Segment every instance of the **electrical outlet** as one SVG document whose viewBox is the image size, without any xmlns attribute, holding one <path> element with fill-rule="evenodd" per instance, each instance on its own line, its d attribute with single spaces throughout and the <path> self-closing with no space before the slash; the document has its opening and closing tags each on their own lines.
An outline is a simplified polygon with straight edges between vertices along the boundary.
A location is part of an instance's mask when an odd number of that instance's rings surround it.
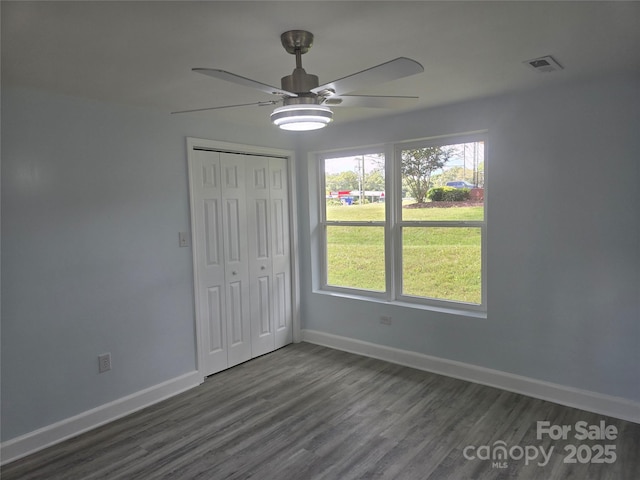
<svg viewBox="0 0 640 480">
<path fill-rule="evenodd" d="M 110 353 L 106 353 L 98 356 L 99 369 L 99 373 L 103 373 L 108 371 L 112 369 L 111 362 L 111 355 Z"/>
<path fill-rule="evenodd" d="M 380 316 L 380 323 L 384 325 L 391 325 L 392 323 L 392 318 L 389 316 Z"/>
</svg>

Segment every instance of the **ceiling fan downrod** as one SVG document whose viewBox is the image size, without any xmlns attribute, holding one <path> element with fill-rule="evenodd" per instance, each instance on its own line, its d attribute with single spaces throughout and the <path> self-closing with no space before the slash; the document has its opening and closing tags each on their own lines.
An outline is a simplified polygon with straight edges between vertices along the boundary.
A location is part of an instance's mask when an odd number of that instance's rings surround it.
<svg viewBox="0 0 640 480">
<path fill-rule="evenodd" d="M 313 43 L 313 34 L 307 31 L 301 30 L 293 30 L 282 33 L 281 38 L 282 45 L 288 53 L 295 55 L 296 61 L 296 67 L 292 74 L 281 78 L 281 89 L 293 92 L 303 97 L 313 98 L 315 104 L 315 98 L 318 96 L 309 92 L 320 85 L 317 75 L 307 74 L 302 65 L 302 55 L 308 52 Z M 310 103 L 307 100 L 303 103 Z"/>
</svg>

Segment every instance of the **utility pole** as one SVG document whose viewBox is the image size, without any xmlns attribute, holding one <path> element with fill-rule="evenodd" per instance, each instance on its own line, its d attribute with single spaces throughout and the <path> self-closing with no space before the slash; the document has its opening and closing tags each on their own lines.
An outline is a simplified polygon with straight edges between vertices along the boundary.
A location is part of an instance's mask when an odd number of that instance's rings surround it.
<svg viewBox="0 0 640 480">
<path fill-rule="evenodd" d="M 474 148 L 473 161 L 473 182 L 474 186 L 478 187 L 478 149 L 477 151 L 478 142 L 474 142 L 473 144 Z"/>
<path fill-rule="evenodd" d="M 462 180 L 465 181 L 466 181 L 466 155 L 467 145 L 465 144 L 463 144 L 463 165 Z"/>
<path fill-rule="evenodd" d="M 362 155 L 362 181 L 361 186 L 362 184 L 361 195 L 361 205 L 364 205 L 365 193 L 365 157 L 366 156 Z"/>
</svg>

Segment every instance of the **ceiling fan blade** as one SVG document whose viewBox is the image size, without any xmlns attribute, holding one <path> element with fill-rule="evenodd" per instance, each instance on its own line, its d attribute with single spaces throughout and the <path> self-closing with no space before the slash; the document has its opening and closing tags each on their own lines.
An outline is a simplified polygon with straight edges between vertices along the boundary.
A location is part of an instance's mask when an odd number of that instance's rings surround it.
<svg viewBox="0 0 640 480">
<path fill-rule="evenodd" d="M 248 106 L 264 106 L 275 105 L 281 102 L 273 100 L 271 101 L 264 101 L 248 103 L 211 107 L 202 108 L 186 110 L 178 111 L 171 112 L 171 114 L 176 114 L 197 112 L 204 111 L 220 109 L 239 107 Z"/>
<path fill-rule="evenodd" d="M 245 77 L 228 72 L 223 70 L 206 68 L 193 68 L 192 71 L 241 85 L 257 89 L 268 94 L 281 95 L 289 97 L 298 97 L 296 93 L 286 91 L 280 88 L 268 85 Z"/>
<path fill-rule="evenodd" d="M 341 95 L 347 93 L 373 85 L 390 81 L 402 78 L 419 73 L 424 72 L 424 67 L 419 63 L 414 60 L 404 57 L 400 57 L 393 60 L 348 76 L 341 78 L 320 86 L 311 90 L 312 93 L 321 94 L 327 90 L 333 92 L 337 95 Z"/>
<path fill-rule="evenodd" d="M 354 107 L 377 108 L 407 108 L 415 105 L 420 97 L 412 96 L 380 96 L 358 95 L 339 95 L 327 97 L 321 104 L 332 107 Z"/>
</svg>

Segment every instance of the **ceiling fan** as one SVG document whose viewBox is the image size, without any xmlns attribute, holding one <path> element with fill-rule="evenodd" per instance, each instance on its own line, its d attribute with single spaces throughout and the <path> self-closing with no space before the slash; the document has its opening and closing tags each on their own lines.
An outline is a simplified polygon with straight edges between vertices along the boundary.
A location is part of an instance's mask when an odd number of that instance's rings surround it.
<svg viewBox="0 0 640 480">
<path fill-rule="evenodd" d="M 307 74 L 302 67 L 302 55 L 308 52 L 313 43 L 313 34 L 303 30 L 293 30 L 282 33 L 281 38 L 282 45 L 288 53 L 295 55 L 296 67 L 291 75 L 281 78 L 281 89 L 224 70 L 207 68 L 192 68 L 195 72 L 241 85 L 254 88 L 268 94 L 280 96 L 281 100 L 272 100 L 179 111 L 171 113 L 185 113 L 236 107 L 277 105 L 282 101 L 282 106 L 276 108 L 271 115 L 272 122 L 283 130 L 312 130 L 324 127 L 333 119 L 333 113 L 329 107 L 352 107 L 401 108 L 413 105 L 419 98 L 411 96 L 393 96 L 349 95 L 349 93 L 361 88 L 410 76 L 424 71 L 423 66 L 414 60 L 401 57 L 319 86 L 317 75 Z"/>
</svg>

